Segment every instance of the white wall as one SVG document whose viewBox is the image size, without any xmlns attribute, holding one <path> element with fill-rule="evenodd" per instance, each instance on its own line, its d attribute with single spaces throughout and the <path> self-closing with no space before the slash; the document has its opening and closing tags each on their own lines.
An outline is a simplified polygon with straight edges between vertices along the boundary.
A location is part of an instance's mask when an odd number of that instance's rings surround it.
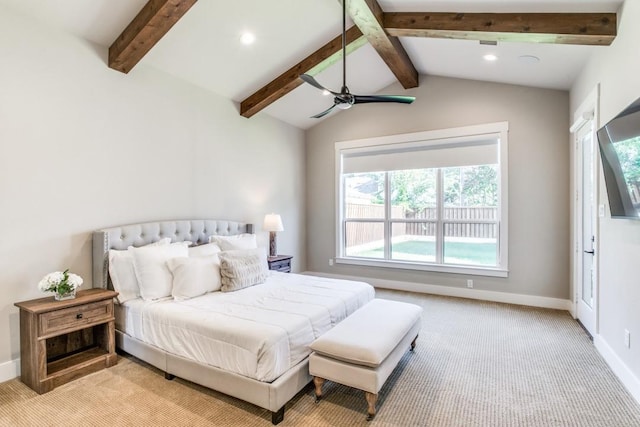
<svg viewBox="0 0 640 427">
<path fill-rule="evenodd" d="M 600 236 L 599 297 L 600 307 L 598 336 L 595 341 L 604 349 L 605 354 L 610 354 L 608 362 L 619 365 L 618 373 L 634 393 L 636 398 L 640 400 L 640 221 L 610 218 L 606 190 L 601 178 L 598 203 L 607 205 L 605 218 L 599 218 Z M 640 2 L 628 0 L 618 15 L 618 35 L 611 47 L 601 48 L 591 58 L 571 89 L 571 111 L 575 111 L 593 88 L 600 82 L 600 126 L 606 123 L 624 108 L 640 96 L 640 59 L 638 48 L 640 37 L 640 28 L 637 23 L 640 18 Z M 631 348 L 626 348 L 624 344 L 624 329 L 631 331 Z"/>
<path fill-rule="evenodd" d="M 434 290 L 426 285 L 439 285 L 452 289 L 466 288 L 466 278 L 474 278 L 474 287 L 467 295 L 478 295 L 482 291 L 516 294 L 562 300 L 562 307 L 569 297 L 569 174 L 567 166 L 569 159 L 569 105 L 568 92 L 430 76 L 421 76 L 420 87 L 406 92 L 418 98 L 411 106 L 376 104 L 358 105 L 327 120 L 307 132 L 307 265 L 309 271 L 370 279 L 375 285 L 381 278 L 384 283 L 410 282 L 413 290 Z M 499 278 L 344 265 L 328 266 L 328 260 L 335 256 L 335 226 L 334 143 L 338 141 L 497 122 L 509 121 L 509 278 Z M 405 93 L 397 84 L 384 89 L 384 93 Z"/>
<path fill-rule="evenodd" d="M 274 211 L 282 215 L 286 230 L 278 234 L 280 252 L 294 255 L 294 270 L 304 268 L 304 132 L 262 115 L 247 120 L 238 114 L 238 105 L 141 64 L 127 76 L 106 67 L 107 49 L 50 29 L 44 29 L 0 6 L 0 306 L 0 381 L 15 366 L 9 362 L 19 357 L 19 317 L 14 302 L 45 296 L 37 291 L 37 282 L 48 272 L 68 268 L 84 277 L 87 288 L 91 286 L 91 230 L 133 222 L 186 218 L 214 218 L 253 222 L 264 245 L 267 234 L 260 231 L 264 214 Z"/>
</svg>

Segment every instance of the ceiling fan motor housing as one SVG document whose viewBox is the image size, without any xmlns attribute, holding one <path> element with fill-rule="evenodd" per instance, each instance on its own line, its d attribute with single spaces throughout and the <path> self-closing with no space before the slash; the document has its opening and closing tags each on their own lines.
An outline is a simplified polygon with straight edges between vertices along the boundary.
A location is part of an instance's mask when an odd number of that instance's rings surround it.
<svg viewBox="0 0 640 427">
<path fill-rule="evenodd" d="M 343 78 L 343 85 L 340 93 L 333 92 L 320 85 L 312 76 L 305 74 L 299 76 L 305 82 L 323 91 L 334 95 L 334 105 L 330 107 L 326 110 L 311 117 L 313 118 L 320 118 L 330 113 L 333 108 L 337 107 L 343 110 L 349 109 L 352 105 L 360 103 L 389 102 L 408 104 L 412 103 L 416 99 L 413 97 L 405 96 L 383 95 L 372 95 L 360 96 L 351 94 L 346 84 L 346 0 L 342 2 L 343 9 L 342 48 Z"/>
</svg>

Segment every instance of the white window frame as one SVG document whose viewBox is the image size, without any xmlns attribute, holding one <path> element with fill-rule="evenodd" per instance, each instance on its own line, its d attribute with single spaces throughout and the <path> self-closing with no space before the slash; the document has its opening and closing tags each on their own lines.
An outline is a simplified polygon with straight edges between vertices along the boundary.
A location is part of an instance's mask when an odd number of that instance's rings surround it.
<svg viewBox="0 0 640 427">
<path fill-rule="evenodd" d="M 335 184 L 336 192 L 335 207 L 337 223 L 336 228 L 336 263 L 387 268 L 428 271 L 498 277 L 508 277 L 508 267 L 508 122 L 498 122 L 478 125 L 388 136 L 338 142 L 335 143 Z M 372 151 L 381 146 L 397 144 L 407 145 L 418 144 L 425 146 L 486 139 L 489 138 L 498 138 L 499 173 L 498 192 L 499 205 L 498 214 L 498 237 L 499 247 L 496 267 L 461 266 L 392 260 L 369 259 L 349 257 L 344 256 L 344 243 L 345 239 L 342 174 L 343 166 L 343 155 L 348 153 Z M 390 244 L 385 237 L 385 248 Z"/>
</svg>

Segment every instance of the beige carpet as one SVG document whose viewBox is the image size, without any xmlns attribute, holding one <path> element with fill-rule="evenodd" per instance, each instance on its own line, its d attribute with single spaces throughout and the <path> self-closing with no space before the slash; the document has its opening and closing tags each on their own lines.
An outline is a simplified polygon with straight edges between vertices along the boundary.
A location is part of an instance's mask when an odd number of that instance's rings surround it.
<svg viewBox="0 0 640 427">
<path fill-rule="evenodd" d="M 312 387 L 307 387 L 286 406 L 285 419 L 279 426 L 612 426 L 640 426 L 640 406 L 630 396 L 607 366 L 577 323 L 565 312 L 451 298 L 379 290 L 376 296 L 418 303 L 424 308 L 424 322 L 415 353 L 407 353 L 382 390 L 379 399 L 378 414 L 372 422 L 365 422 L 366 404 L 362 392 L 332 383 L 325 384 L 325 399 L 318 404 L 314 403 Z M 0 385 L 0 426 L 270 426 L 270 412 L 181 380 L 167 381 L 160 372 L 130 357 L 120 357 L 117 366 L 92 374 L 39 396 L 16 379 Z"/>
</svg>

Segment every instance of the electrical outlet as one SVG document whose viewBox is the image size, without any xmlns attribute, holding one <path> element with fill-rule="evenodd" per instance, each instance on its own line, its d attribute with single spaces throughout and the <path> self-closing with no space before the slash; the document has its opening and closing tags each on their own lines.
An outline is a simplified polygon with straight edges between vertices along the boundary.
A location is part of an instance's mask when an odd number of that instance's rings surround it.
<svg viewBox="0 0 640 427">
<path fill-rule="evenodd" d="M 468 279 L 467 282 L 467 288 L 473 288 L 473 281 L 472 279 Z"/>
<path fill-rule="evenodd" d="M 624 338 L 625 346 L 628 348 L 630 348 L 630 331 L 626 329 L 624 331 Z"/>
<path fill-rule="evenodd" d="M 334 262 L 334 261 L 331 257 L 328 262 L 329 266 L 333 266 Z"/>
</svg>

